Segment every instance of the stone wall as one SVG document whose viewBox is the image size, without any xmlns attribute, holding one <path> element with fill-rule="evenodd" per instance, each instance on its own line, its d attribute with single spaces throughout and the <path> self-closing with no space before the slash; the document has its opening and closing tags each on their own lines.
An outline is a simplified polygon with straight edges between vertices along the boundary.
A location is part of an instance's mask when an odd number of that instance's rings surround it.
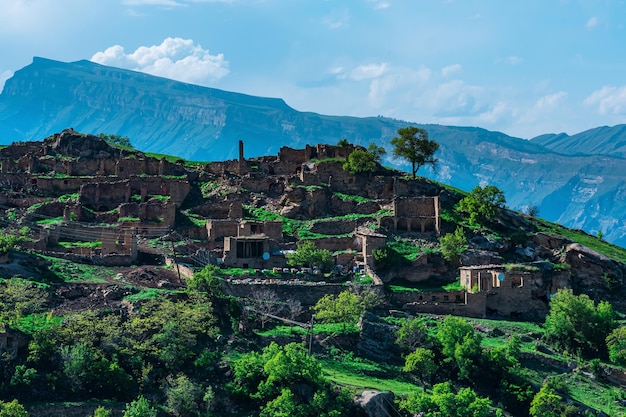
<svg viewBox="0 0 626 417">
<path fill-rule="evenodd" d="M 265 279 L 261 279 L 248 283 L 240 283 L 236 284 L 226 281 L 223 282 L 223 289 L 226 295 L 244 298 L 250 298 L 254 293 L 269 289 L 277 293 L 279 299 L 283 300 L 294 299 L 299 300 L 304 307 L 309 307 L 315 305 L 319 299 L 328 294 L 336 295 L 346 290 L 346 286 L 342 284 L 297 283 L 294 281 L 286 281 L 282 284 L 272 283 Z"/>
<path fill-rule="evenodd" d="M 448 292 L 436 293 L 427 292 L 423 293 L 393 293 L 391 300 L 397 300 L 403 310 L 407 310 L 422 313 L 438 314 L 445 315 L 449 314 L 453 315 L 482 318 L 486 316 L 486 311 L 487 295 L 483 293 L 474 294 L 461 292 Z M 464 293 L 465 302 L 457 302 L 457 296 L 460 293 Z M 444 299 L 447 295 L 448 300 Z M 406 303 L 402 304 L 403 300 Z"/>
<path fill-rule="evenodd" d="M 324 249 L 328 250 L 332 252 L 345 250 L 350 249 L 358 249 L 358 242 L 355 236 L 351 236 L 347 237 L 338 237 L 322 238 L 313 240 L 313 241 L 318 249 Z"/>
</svg>

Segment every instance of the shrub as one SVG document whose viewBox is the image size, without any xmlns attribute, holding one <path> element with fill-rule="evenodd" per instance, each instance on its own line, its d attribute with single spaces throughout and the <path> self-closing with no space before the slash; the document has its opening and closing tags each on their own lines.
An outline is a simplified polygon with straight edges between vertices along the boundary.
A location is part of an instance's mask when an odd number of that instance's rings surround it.
<svg viewBox="0 0 626 417">
<path fill-rule="evenodd" d="M 450 262 L 457 262 L 461 254 L 467 247 L 467 241 L 462 227 L 457 227 L 454 233 L 449 233 L 441 237 L 440 237 L 439 241 L 441 249 L 441 252 L 444 258 L 445 259 Z"/>
<path fill-rule="evenodd" d="M 126 405 L 124 412 L 123 417 L 157 417 L 157 411 L 150 403 L 145 397 L 141 396 L 130 403 Z"/>
</svg>

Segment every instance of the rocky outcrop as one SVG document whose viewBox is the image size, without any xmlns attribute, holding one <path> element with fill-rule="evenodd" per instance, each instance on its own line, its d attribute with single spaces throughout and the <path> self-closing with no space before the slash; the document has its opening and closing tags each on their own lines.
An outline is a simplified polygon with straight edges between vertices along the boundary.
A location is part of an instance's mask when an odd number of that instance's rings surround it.
<svg viewBox="0 0 626 417">
<path fill-rule="evenodd" d="M 560 261 L 570 265 L 572 272 L 572 285 L 574 289 L 580 292 L 595 292 L 619 289 L 624 280 L 626 269 L 625 265 L 618 263 L 603 255 L 589 248 L 577 243 L 572 243 L 567 245 Z"/>
<path fill-rule="evenodd" d="M 360 332 L 360 336 L 357 348 L 360 354 L 373 360 L 380 362 L 385 362 L 391 357 L 396 349 L 394 344 L 395 340 L 393 336 L 393 327 L 375 315 L 368 312 L 360 319 L 358 325 Z"/>
<path fill-rule="evenodd" d="M 382 392 L 381 391 L 370 391 L 365 391 L 358 397 L 356 401 L 364 410 L 368 417 L 390 417 L 398 414 L 393 407 L 395 395 L 390 391 Z"/>
<path fill-rule="evenodd" d="M 503 259 L 498 252 L 472 249 L 468 249 L 461 254 L 460 259 L 461 264 L 465 266 L 486 265 L 498 265 L 503 263 Z"/>
</svg>

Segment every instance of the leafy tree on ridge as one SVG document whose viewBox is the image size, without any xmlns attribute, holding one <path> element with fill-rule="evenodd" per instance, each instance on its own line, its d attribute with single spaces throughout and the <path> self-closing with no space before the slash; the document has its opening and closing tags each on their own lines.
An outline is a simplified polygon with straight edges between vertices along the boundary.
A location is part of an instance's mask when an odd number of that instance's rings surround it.
<svg viewBox="0 0 626 417">
<path fill-rule="evenodd" d="M 438 161 L 434 156 L 435 152 L 439 149 L 439 143 L 428 139 L 428 134 L 426 130 L 412 126 L 398 129 L 399 137 L 395 137 L 390 141 L 394 147 L 393 154 L 406 160 L 411 163 L 412 169 L 412 178 L 415 179 L 417 172 L 421 166 L 428 165 L 435 168 Z"/>
</svg>

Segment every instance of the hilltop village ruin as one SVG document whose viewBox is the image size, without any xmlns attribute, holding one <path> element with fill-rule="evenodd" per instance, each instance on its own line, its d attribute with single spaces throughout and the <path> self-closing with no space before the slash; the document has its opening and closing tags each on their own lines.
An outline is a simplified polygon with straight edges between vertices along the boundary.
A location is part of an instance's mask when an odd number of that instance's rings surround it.
<svg viewBox="0 0 626 417">
<path fill-rule="evenodd" d="M 439 185 L 423 179 L 411 180 L 396 171 L 384 169 L 374 174 L 351 175 L 341 167 L 345 159 L 356 146 L 315 145 L 301 149 L 281 148 L 277 156 L 244 158 L 244 142 L 239 143 L 239 159 L 220 162 L 196 163 L 149 156 L 141 152 L 116 148 L 97 136 L 79 134 L 69 129 L 38 142 L 15 143 L 0 150 L 0 213 L 8 228 L 29 227 L 29 240 L 22 244 L 35 252 L 79 262 L 110 266 L 131 266 L 154 260 L 155 251 L 159 262 L 175 262 L 179 273 L 188 274 L 208 263 L 251 270 L 250 277 L 226 279 L 223 290 L 232 295 L 245 296 L 259 286 L 271 288 L 281 295 L 300 298 L 303 305 L 311 306 L 325 294 L 341 292 L 356 273 L 371 277 L 374 286 L 394 308 L 409 311 L 482 317 L 489 316 L 538 319 L 546 314 L 549 296 L 561 288 L 604 288 L 606 275 L 622 280 L 623 266 L 564 238 L 528 229 L 528 241 L 520 242 L 475 234 L 469 241 L 470 248 L 461 256 L 461 265 L 448 264 L 434 251 L 423 251 L 408 266 L 383 272 L 377 270 L 372 253 L 394 239 L 408 236 L 415 242 L 435 246 L 439 236 L 454 231 L 454 226 L 442 218 L 443 208 L 449 210 L 461 197 Z M 332 275 L 326 277 L 308 268 L 289 268 L 286 256 L 300 241 L 312 239 L 318 248 L 331 250 L 335 264 Z M 384 285 L 395 280 L 411 283 L 432 281 L 448 283 L 460 280 L 461 289 L 455 291 L 387 292 Z M 286 230 L 285 218 L 308 223 L 308 237 Z M 507 224 L 522 229 L 526 227 L 521 215 L 506 211 Z M 256 208 L 274 214 L 273 219 L 263 219 L 252 214 Z M 162 249 L 149 248 L 148 241 L 162 239 Z"/>
</svg>

